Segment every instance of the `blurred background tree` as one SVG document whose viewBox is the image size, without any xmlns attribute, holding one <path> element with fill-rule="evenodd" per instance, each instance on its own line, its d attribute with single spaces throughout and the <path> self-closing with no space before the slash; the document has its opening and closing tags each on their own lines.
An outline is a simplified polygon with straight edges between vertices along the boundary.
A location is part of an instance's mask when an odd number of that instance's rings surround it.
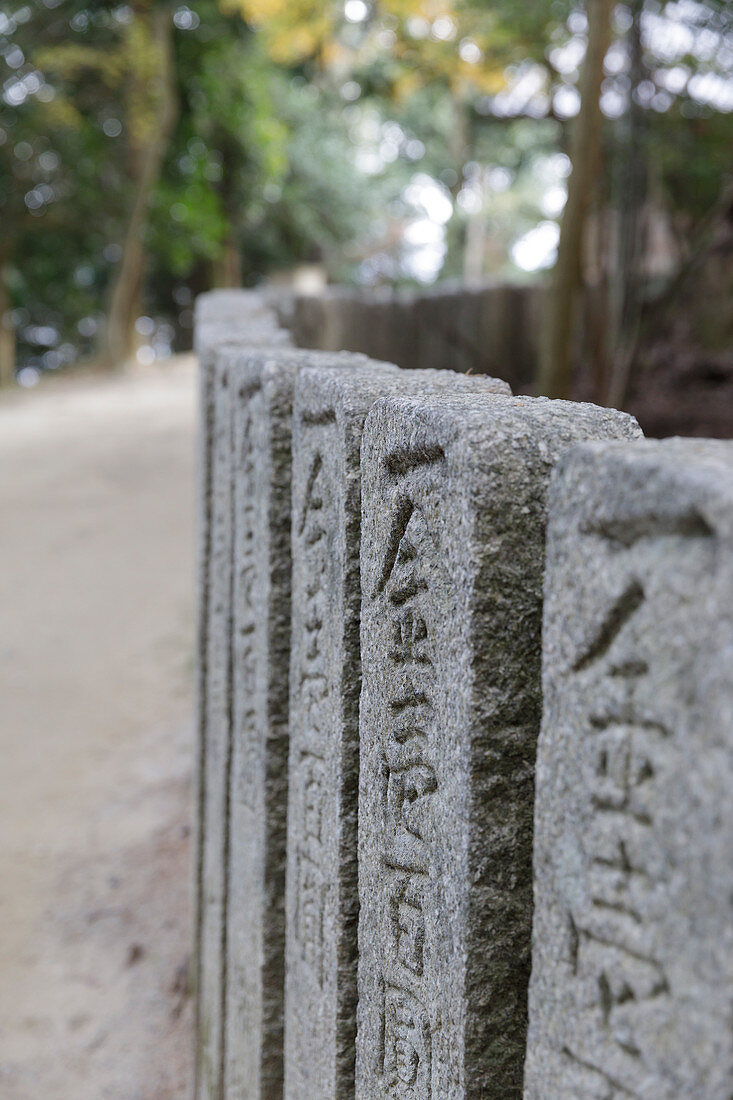
<svg viewBox="0 0 733 1100">
<path fill-rule="evenodd" d="M 545 359 L 542 385 L 555 394 L 569 391 L 574 324 L 582 298 L 593 397 L 622 403 L 642 352 L 652 360 L 692 333 L 723 352 L 731 334 L 730 298 L 721 249 L 729 222 L 733 91 L 733 10 L 725 0 L 524 0 L 202 0 L 186 3 L 139 0 L 114 5 L 67 0 L 17 0 L 0 14 L 3 75 L 0 117 L 0 378 L 26 381 L 87 357 L 112 365 L 135 355 L 144 363 L 190 343 L 193 297 L 209 287 L 308 277 L 364 285 L 426 285 L 440 278 L 529 280 L 549 277 L 560 245 L 549 325 L 565 319 L 560 352 Z M 585 59 L 595 11 L 605 30 Z M 687 326 L 682 333 L 677 314 L 683 300 Z M 717 307 L 708 299 L 719 285 Z"/>
</svg>

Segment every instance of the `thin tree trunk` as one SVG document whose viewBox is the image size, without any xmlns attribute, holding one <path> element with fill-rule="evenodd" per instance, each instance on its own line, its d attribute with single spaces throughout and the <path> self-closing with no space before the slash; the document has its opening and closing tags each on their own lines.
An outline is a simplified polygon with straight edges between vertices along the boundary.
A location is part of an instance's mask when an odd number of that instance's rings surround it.
<svg viewBox="0 0 733 1100">
<path fill-rule="evenodd" d="M 214 286 L 218 288 L 237 288 L 242 286 L 242 262 L 240 249 L 235 230 L 230 226 L 220 257 L 215 263 L 213 276 Z"/>
<path fill-rule="evenodd" d="M 625 398 L 629 375 L 636 348 L 641 308 L 640 294 L 641 288 L 639 264 L 643 251 L 641 237 L 643 212 L 646 195 L 647 162 L 645 133 L 646 123 L 645 111 L 638 99 L 637 90 L 646 76 L 641 29 L 644 0 L 632 0 L 631 7 L 633 21 L 629 31 L 629 44 L 631 91 L 629 109 L 625 122 L 625 136 L 619 185 L 617 189 L 618 231 L 617 267 L 611 313 L 616 323 L 612 328 L 614 346 L 610 349 L 611 373 L 606 400 L 611 407 L 621 407 Z"/>
<path fill-rule="evenodd" d="M 570 389 L 576 308 L 581 276 L 583 241 L 587 211 L 596 175 L 602 118 L 600 107 L 600 89 L 603 76 L 603 62 L 610 43 L 611 19 L 613 0 L 588 0 L 586 8 L 588 20 L 588 45 L 580 83 L 581 105 L 572 133 L 571 144 L 572 171 L 568 183 L 568 195 L 561 227 L 558 255 L 547 299 L 538 383 L 539 392 L 550 397 L 563 398 L 568 396 Z"/>
<path fill-rule="evenodd" d="M 0 387 L 6 386 L 12 383 L 15 377 L 16 353 L 15 326 L 12 321 L 8 285 L 8 265 L 6 257 L 1 257 L 0 262 Z"/>
<path fill-rule="evenodd" d="M 487 217 L 486 208 L 488 191 L 485 169 L 481 169 L 479 177 L 481 204 L 478 210 L 469 214 L 466 224 L 463 263 L 463 272 L 464 282 L 468 284 L 477 284 L 481 282 L 484 272 L 485 253 L 487 237 Z"/>
<path fill-rule="evenodd" d="M 172 135 L 177 115 L 174 62 L 171 33 L 171 15 L 168 7 L 156 8 L 152 15 L 151 35 L 159 62 L 157 123 L 155 131 L 141 153 L 134 198 L 122 246 L 122 256 L 116 279 L 111 289 L 101 358 L 104 366 L 120 365 L 133 354 L 135 346 L 135 322 L 138 314 L 146 265 L 144 234 L 151 195 L 159 179 L 166 151 Z"/>
<path fill-rule="evenodd" d="M 226 221 L 225 234 L 220 254 L 212 264 L 211 275 L 212 283 L 215 288 L 237 288 L 242 286 L 242 253 L 240 241 L 241 233 L 241 204 L 236 185 L 238 152 L 231 138 L 227 137 L 218 142 L 222 163 L 222 175 L 218 190 L 220 200 Z"/>
</svg>

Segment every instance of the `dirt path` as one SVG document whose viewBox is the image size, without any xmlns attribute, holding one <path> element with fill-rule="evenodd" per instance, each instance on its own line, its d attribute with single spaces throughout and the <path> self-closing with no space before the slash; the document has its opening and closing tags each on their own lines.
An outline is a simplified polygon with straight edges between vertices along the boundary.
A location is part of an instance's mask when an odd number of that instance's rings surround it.
<svg viewBox="0 0 733 1100">
<path fill-rule="evenodd" d="M 111 379 L 57 379 L 33 392 L 7 395 L 0 403 L 0 1003 L 0 1096 L 5 1100 L 181 1100 L 189 1092 L 191 1008 L 185 993 L 185 970 L 190 941 L 189 821 L 191 744 L 194 370 L 192 360 L 179 360 L 164 368 Z"/>
</svg>

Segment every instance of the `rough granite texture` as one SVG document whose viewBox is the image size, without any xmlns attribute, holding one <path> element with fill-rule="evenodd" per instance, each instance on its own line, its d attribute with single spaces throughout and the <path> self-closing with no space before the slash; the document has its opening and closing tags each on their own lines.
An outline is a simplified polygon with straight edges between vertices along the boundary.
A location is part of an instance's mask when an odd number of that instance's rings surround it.
<svg viewBox="0 0 733 1100">
<path fill-rule="evenodd" d="M 232 462 L 231 425 L 233 407 L 229 384 L 230 362 L 248 341 L 243 337 L 238 340 L 214 342 L 200 353 L 200 385 L 198 489 L 198 570 L 199 584 L 197 690 L 198 739 L 194 783 L 196 794 L 195 834 L 196 871 L 194 895 L 195 923 L 195 983 L 197 994 L 197 1023 L 196 1098 L 219 1096 L 223 1071 L 223 1044 L 222 1040 L 226 871 L 224 843 L 226 831 L 227 774 L 231 719 L 232 502 L 231 497 Z"/>
<path fill-rule="evenodd" d="M 359 938 L 356 1088 L 358 1100 L 515 1100 L 521 1096 L 526 1034 L 532 903 L 531 861 L 535 748 L 540 719 L 540 642 L 546 489 L 554 463 L 571 444 L 585 438 L 633 437 L 639 429 L 630 417 L 591 406 L 526 398 L 470 396 L 380 400 L 367 417 L 362 443 L 362 582 L 359 816 Z"/>
<path fill-rule="evenodd" d="M 218 346 L 228 344 L 258 346 L 292 346 L 291 334 L 280 326 L 276 310 L 261 293 L 254 291 L 232 290 L 219 290 L 200 295 L 195 301 L 195 349 L 201 358 Z"/>
<path fill-rule="evenodd" d="M 223 346 L 231 346 L 288 347 L 292 346 L 292 340 L 288 331 L 277 327 L 275 321 L 263 320 L 238 322 L 227 320 L 217 320 L 213 322 L 204 322 L 197 325 L 196 334 L 196 350 L 200 356 Z"/>
<path fill-rule="evenodd" d="M 201 405 L 202 455 L 199 492 L 202 515 L 199 534 L 199 576 L 200 584 L 198 681 L 197 838 L 196 938 L 198 1042 L 196 1097 L 204 1099 L 217 1095 L 210 1086 L 218 1081 L 221 1046 L 221 999 L 223 964 L 221 930 L 223 926 L 224 866 L 219 841 L 224 832 L 221 819 L 226 799 L 224 756 L 229 735 L 230 659 L 229 655 L 232 541 L 231 518 L 231 422 L 228 366 L 212 349 L 201 360 Z"/>
<path fill-rule="evenodd" d="M 363 356 L 282 349 L 244 349 L 229 345 L 219 348 L 216 357 L 223 384 L 215 393 L 210 551 L 204 735 L 201 744 L 200 816 L 203 826 L 200 869 L 199 1096 L 272 1100 L 282 1095 L 284 908 L 288 733 L 288 681 L 290 634 L 290 489 L 292 388 L 299 369 L 309 365 L 353 367 L 367 363 Z M 229 452 L 219 446 L 219 420 L 225 424 L 228 410 L 231 426 Z"/>
<path fill-rule="evenodd" d="M 364 420 L 375 399 L 387 395 L 446 392 L 508 393 L 507 385 L 486 377 L 469 378 L 449 372 L 378 370 L 372 365 L 347 371 L 322 368 L 302 369 L 296 385 L 293 419 L 293 512 L 292 535 L 293 574 L 288 837 L 286 908 L 285 1097 L 289 1100 L 346 1100 L 354 1095 L 358 894 L 357 886 L 358 709 L 360 686 L 360 443 Z"/>
<path fill-rule="evenodd" d="M 663 442 L 577 447 L 562 463 L 551 488 L 545 594 L 544 711 L 538 751 L 535 838 L 535 913 L 525 1100 L 693 1100 L 729 1100 L 733 1094 L 733 583 L 733 443 L 671 439 Z"/>
<path fill-rule="evenodd" d="M 197 299 L 196 343 L 200 361 L 198 500 L 198 578 L 199 586 L 197 683 L 198 740 L 194 780 L 196 803 L 194 849 L 197 858 L 194 897 L 198 1051 L 195 1092 L 197 1098 L 215 1096 L 220 1086 L 223 1049 L 221 1032 L 224 960 L 223 938 L 226 879 L 222 841 L 226 798 L 225 759 L 228 750 L 230 718 L 231 662 L 230 647 L 232 534 L 231 523 L 231 405 L 228 388 L 227 354 L 266 339 L 267 344 L 281 344 L 288 334 L 278 329 L 271 313 L 263 323 L 260 297 L 244 292 L 228 295 L 223 310 L 219 291 Z M 228 317 L 235 298 L 244 300 L 235 324 Z M 204 798 L 211 783 L 210 798 Z"/>
</svg>

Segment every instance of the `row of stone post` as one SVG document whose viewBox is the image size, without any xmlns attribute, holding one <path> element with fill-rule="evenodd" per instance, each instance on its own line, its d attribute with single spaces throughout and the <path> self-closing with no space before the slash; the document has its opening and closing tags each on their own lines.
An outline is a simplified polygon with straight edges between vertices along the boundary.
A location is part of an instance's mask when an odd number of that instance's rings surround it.
<svg viewBox="0 0 733 1100">
<path fill-rule="evenodd" d="M 197 1100 L 585 1100 L 730 1100 L 733 1090 L 731 1012 L 733 981 L 733 445 L 707 441 L 645 442 L 633 417 L 589 405 L 512 397 L 503 381 L 444 370 L 406 371 L 355 354 L 295 350 L 260 296 L 239 292 L 200 299 L 197 337 L 202 379 L 197 918 Z"/>
</svg>

